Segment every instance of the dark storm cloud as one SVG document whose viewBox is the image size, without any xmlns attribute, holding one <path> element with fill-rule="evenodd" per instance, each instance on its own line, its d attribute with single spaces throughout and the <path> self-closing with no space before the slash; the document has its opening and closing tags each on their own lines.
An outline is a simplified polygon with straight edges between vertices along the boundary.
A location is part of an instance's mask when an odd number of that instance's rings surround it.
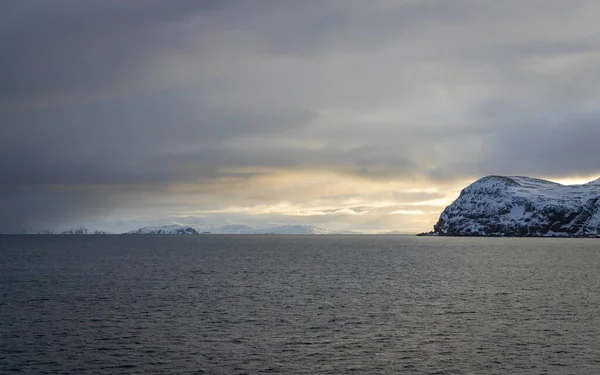
<svg viewBox="0 0 600 375">
<path fill-rule="evenodd" d="M 223 141 L 233 137 L 251 134 L 276 133 L 287 129 L 305 125 L 313 116 L 305 111 L 270 112 L 264 113 L 236 108 L 214 108 L 179 92 L 159 95 L 149 95 L 130 100 L 125 104 L 119 100 L 94 102 L 65 110 L 64 107 L 4 113 L 5 135 L 0 141 L 0 159 L 3 173 L 0 177 L 0 183 L 20 185 L 69 184 L 164 184 L 179 180 L 215 177 L 221 161 L 226 155 L 219 151 Z"/>
<path fill-rule="evenodd" d="M 112 88 L 117 80 L 130 81 L 129 76 L 135 73 L 130 67 L 144 65 L 144 59 L 152 59 L 169 48 L 177 45 L 176 40 L 167 37 L 169 25 L 187 20 L 200 13 L 209 12 L 226 5 L 228 1 L 202 1 L 175 0 L 167 2 L 155 0 L 145 1 L 93 1 L 59 0 L 50 2 L 44 1 L 29 0 L 20 2 L 4 2 L 1 19 L 3 25 L 0 29 L 0 68 L 2 83 L 0 90 L 0 104 L 12 104 L 39 100 L 62 95 L 68 95 Z"/>
<path fill-rule="evenodd" d="M 119 203 L 118 198 L 114 193 L 107 191 L 101 191 L 94 189 L 62 188 L 43 188 L 21 187 L 17 188 L 11 187 L 0 187 L 0 206 L 2 210 L 0 217 L 0 233 L 20 233 L 43 229 L 48 225 L 60 225 L 61 221 L 67 219 L 75 220 L 84 219 L 90 216 L 106 214 L 111 208 Z"/>
<path fill-rule="evenodd" d="M 111 207 L 124 196 L 116 187 L 126 186 L 128 193 L 149 189 L 159 191 L 174 184 L 200 184 L 224 177 L 250 179 L 263 170 L 317 169 L 381 180 L 423 178 L 441 182 L 493 173 L 544 175 L 586 175 L 598 172 L 594 150 L 600 139 L 597 97 L 600 93 L 600 29 L 594 16 L 600 8 L 596 1 L 520 0 L 502 1 L 335 1 L 158 1 L 31 0 L 0 3 L 0 185 L 3 189 L 0 209 L 22 227 Z M 59 186 L 77 186 L 77 193 L 55 189 Z"/>
<path fill-rule="evenodd" d="M 491 170 L 499 174 L 512 174 L 537 175 L 558 177 L 568 175 L 584 175 L 598 171 L 600 163 L 600 155 L 598 151 L 598 145 L 600 141 L 600 113 L 589 116 L 571 118 L 566 122 L 538 124 L 513 128 L 511 133 L 507 132 L 496 137 L 490 137 L 487 143 L 489 147 L 483 155 L 483 160 L 476 166 L 480 173 Z"/>
</svg>

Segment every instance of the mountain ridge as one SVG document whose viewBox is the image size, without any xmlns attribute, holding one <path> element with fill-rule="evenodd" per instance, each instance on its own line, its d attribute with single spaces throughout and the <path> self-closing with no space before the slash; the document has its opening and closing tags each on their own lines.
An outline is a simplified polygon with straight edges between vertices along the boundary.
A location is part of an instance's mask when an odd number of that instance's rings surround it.
<svg viewBox="0 0 600 375">
<path fill-rule="evenodd" d="M 88 229 L 84 227 L 79 227 L 75 229 L 59 230 L 47 229 L 31 233 L 33 234 L 50 235 L 80 235 L 103 234 L 148 235 L 190 235 L 213 234 L 227 234 L 234 235 L 243 234 L 247 235 L 256 234 L 292 234 L 296 235 L 321 234 L 344 234 L 340 232 L 333 231 L 312 225 L 285 225 L 263 228 L 254 228 L 247 225 L 237 224 L 228 224 L 220 226 L 199 226 L 176 223 L 177 224 L 155 225 L 149 225 L 140 227 L 135 229 L 117 233 L 112 233 L 105 231 Z"/>
<path fill-rule="evenodd" d="M 84 227 L 79 227 L 75 228 L 57 231 L 49 229 L 45 229 L 37 232 L 34 234 L 55 235 L 108 235 L 112 233 L 106 231 L 93 229 L 89 229 Z"/>
<path fill-rule="evenodd" d="M 201 234 L 197 230 L 190 226 L 174 224 L 173 225 L 155 226 L 148 226 L 140 228 L 136 230 L 129 231 L 122 234 L 129 235 L 148 235 L 152 234 L 165 235 L 197 235 Z"/>
</svg>

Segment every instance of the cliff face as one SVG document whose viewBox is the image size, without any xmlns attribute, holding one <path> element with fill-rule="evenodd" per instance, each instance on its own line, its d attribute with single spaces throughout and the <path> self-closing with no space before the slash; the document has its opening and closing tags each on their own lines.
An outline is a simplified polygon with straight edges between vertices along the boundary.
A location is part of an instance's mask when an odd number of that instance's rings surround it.
<svg viewBox="0 0 600 375">
<path fill-rule="evenodd" d="M 572 185 L 566 186 L 549 181 L 521 176 L 487 176 L 464 188 L 458 198 L 442 212 L 432 234 L 444 236 L 552 236 L 575 237 L 600 237 L 600 179 L 581 185 Z"/>
</svg>

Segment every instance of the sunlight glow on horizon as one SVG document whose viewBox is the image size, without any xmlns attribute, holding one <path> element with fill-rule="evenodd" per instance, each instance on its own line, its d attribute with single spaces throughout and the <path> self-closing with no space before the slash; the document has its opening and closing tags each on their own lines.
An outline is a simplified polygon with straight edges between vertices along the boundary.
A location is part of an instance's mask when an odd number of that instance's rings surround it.
<svg viewBox="0 0 600 375">
<path fill-rule="evenodd" d="M 596 176 L 580 177 L 555 178 L 553 180 L 552 178 L 548 179 L 548 180 L 559 183 L 563 185 L 579 185 L 587 183 L 592 181 L 598 178 L 599 177 L 597 174 Z"/>
</svg>

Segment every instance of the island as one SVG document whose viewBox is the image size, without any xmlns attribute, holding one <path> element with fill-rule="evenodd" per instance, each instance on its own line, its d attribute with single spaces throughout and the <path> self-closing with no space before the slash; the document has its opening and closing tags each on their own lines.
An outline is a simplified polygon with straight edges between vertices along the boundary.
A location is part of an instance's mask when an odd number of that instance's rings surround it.
<svg viewBox="0 0 600 375">
<path fill-rule="evenodd" d="M 420 234 L 427 236 L 479 236 L 546 237 L 600 237 L 600 179 L 579 185 L 565 185 L 541 179 L 521 176 L 487 176 L 476 181 L 462 190 L 458 198 L 443 210 L 432 232 Z"/>
</svg>

